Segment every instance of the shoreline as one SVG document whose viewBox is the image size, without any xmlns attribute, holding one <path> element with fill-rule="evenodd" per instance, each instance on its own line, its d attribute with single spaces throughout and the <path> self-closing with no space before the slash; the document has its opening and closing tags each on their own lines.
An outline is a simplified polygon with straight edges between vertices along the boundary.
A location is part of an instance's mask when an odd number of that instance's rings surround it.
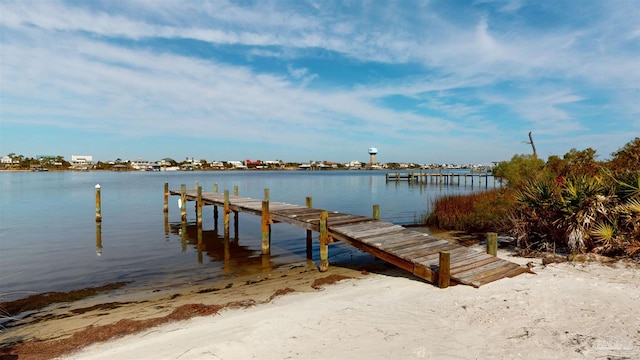
<svg viewBox="0 0 640 360">
<path fill-rule="evenodd" d="M 481 298 L 496 299 L 503 297 L 510 304 L 502 310 L 517 309 L 518 321 L 501 323 L 502 328 L 515 326 L 519 333 L 503 340 L 534 338 L 543 331 L 535 327 L 542 317 L 546 323 L 554 323 L 553 316 L 560 316 L 562 307 L 566 307 L 567 315 L 580 316 L 571 321 L 573 327 L 580 327 L 580 319 L 585 316 L 605 315 L 610 331 L 619 330 L 613 320 L 626 314 L 607 305 L 606 293 L 608 289 L 621 290 L 629 299 L 612 294 L 611 302 L 618 302 L 626 312 L 627 323 L 622 329 L 629 333 L 618 346 L 611 354 L 640 355 L 640 330 L 634 335 L 631 329 L 640 327 L 640 319 L 628 319 L 640 306 L 640 267 L 633 262 L 619 261 L 612 264 L 574 262 L 544 265 L 541 258 L 512 258 L 510 250 L 500 249 L 499 256 L 523 265 L 528 264 L 538 275 L 525 274 L 486 285 L 477 290 L 460 285 L 443 290 L 422 281 L 403 271 L 376 259 L 367 260 L 359 264 L 332 264 L 327 273 L 320 273 L 312 262 L 275 270 L 270 272 L 222 280 L 207 284 L 186 285 L 178 289 L 172 288 L 158 289 L 122 288 L 70 303 L 52 304 L 0 336 L 0 345 L 23 340 L 25 344 L 0 352 L 1 359 L 18 354 L 20 359 L 49 359 L 58 356 L 77 358 L 99 358 L 100 351 L 114 351 L 123 342 L 137 342 L 157 335 L 165 336 L 177 327 L 189 332 L 192 323 L 210 322 L 215 325 L 220 319 L 261 313 L 275 307 L 281 307 L 281 316 L 288 317 L 305 304 L 313 304 L 321 312 L 332 308 L 332 297 L 348 297 L 357 303 L 361 297 L 371 298 L 373 308 L 392 306 L 383 296 L 378 303 L 374 294 L 388 294 L 396 304 L 388 318 L 383 318 L 382 326 L 397 326 L 394 330 L 406 337 L 411 333 L 404 323 L 414 318 L 431 314 L 436 317 L 428 321 L 445 321 L 442 326 L 451 326 L 461 318 L 469 322 L 467 332 L 492 323 L 481 310 L 488 310 Z M 566 333 L 559 332 L 555 337 L 565 339 L 556 350 L 574 349 L 567 354 L 579 355 L 600 353 L 606 338 L 603 334 L 584 335 L 582 330 Z M 435 355 L 426 345 L 403 354 L 411 358 L 429 358 L 428 354 Z M 369 326 L 345 324 L 346 333 L 368 331 Z M 161 354 L 127 353 L 129 357 L 143 358 L 166 357 Z M 421 311 L 408 317 L 406 311 L 414 309 L 416 301 L 426 301 Z M 260 322 L 271 321 L 269 315 L 262 320 L 258 318 L 248 331 L 260 331 Z M 452 307 L 441 298 L 446 297 L 456 304 L 466 298 L 467 304 Z M 306 353 L 301 358 L 320 358 L 327 354 Z M 573 299 L 580 294 L 566 293 L 572 291 L 584 291 L 588 297 Z M 591 299 L 594 285 L 596 289 L 605 293 Z M 317 329 L 316 340 L 306 339 L 313 343 L 321 338 L 322 330 Z M 477 310 L 471 318 L 467 318 L 470 306 Z M 352 289 L 361 289 L 364 293 L 348 294 Z M 275 353 L 269 357 L 281 358 L 287 354 Z M 299 322 L 305 323 L 307 314 L 301 314 Z M 472 339 L 465 339 L 457 347 L 464 346 Z M 113 338 L 103 337 L 109 331 L 113 332 Z M 585 289 L 572 289 L 577 285 L 585 285 Z M 380 349 L 381 344 L 373 343 L 371 347 Z M 324 316 L 334 316 L 335 308 Z M 553 340 L 545 337 L 544 341 L 555 344 Z M 217 348 L 229 357 L 233 354 Z M 478 324 L 477 315 L 485 320 Z M 603 307 L 590 310 L 594 304 Z M 561 301 L 556 304 L 546 304 L 550 301 Z M 422 332 L 435 331 L 429 327 Z M 279 328 L 275 333 L 288 330 Z M 532 293 L 533 288 L 542 293 Z M 347 304 L 347 308 L 358 308 Z M 496 300 L 499 307 L 504 305 Z"/>
</svg>

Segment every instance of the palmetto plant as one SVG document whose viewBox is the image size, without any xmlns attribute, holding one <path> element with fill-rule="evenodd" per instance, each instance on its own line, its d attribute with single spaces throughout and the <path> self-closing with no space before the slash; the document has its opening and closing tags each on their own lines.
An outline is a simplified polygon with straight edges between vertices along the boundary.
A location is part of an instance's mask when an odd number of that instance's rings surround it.
<svg viewBox="0 0 640 360">
<path fill-rule="evenodd" d="M 556 219 L 555 223 L 565 230 L 567 244 L 570 250 L 574 253 L 583 252 L 590 249 L 594 246 L 593 240 L 590 235 L 591 228 L 608 215 L 608 210 L 606 205 L 610 202 L 611 197 L 607 192 L 607 188 L 603 183 L 600 177 L 575 176 L 570 178 L 564 183 L 560 196 L 560 209 L 561 217 Z"/>
<path fill-rule="evenodd" d="M 558 241 L 560 236 L 556 227 L 552 222 L 557 218 L 559 193 L 559 188 L 554 182 L 548 179 L 537 179 L 529 182 L 515 193 L 515 198 L 518 205 L 514 213 L 511 217 L 512 229 L 512 233 L 517 239 L 519 246 L 528 248 L 537 243 L 554 243 Z"/>
<path fill-rule="evenodd" d="M 518 208 L 511 217 L 512 231 L 519 241 L 528 247 L 537 244 L 542 248 L 552 242 L 557 245 L 565 246 L 573 253 L 592 251 L 607 254 L 640 254 L 640 179 L 631 182 L 611 181 L 601 176 L 571 176 L 561 184 L 550 180 L 539 180 L 528 183 L 516 193 Z"/>
</svg>

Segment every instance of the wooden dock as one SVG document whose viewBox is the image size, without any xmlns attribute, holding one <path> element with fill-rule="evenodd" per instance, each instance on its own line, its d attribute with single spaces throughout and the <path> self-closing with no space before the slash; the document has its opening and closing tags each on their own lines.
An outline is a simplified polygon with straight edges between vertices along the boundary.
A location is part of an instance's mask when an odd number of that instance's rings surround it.
<svg viewBox="0 0 640 360">
<path fill-rule="evenodd" d="M 165 213 L 169 195 L 181 195 L 182 211 L 182 220 L 186 221 L 185 202 L 196 201 L 196 208 L 200 216 L 203 205 L 213 205 L 216 222 L 218 214 L 217 207 L 223 207 L 225 230 L 225 236 L 228 236 L 229 213 L 236 213 L 236 233 L 237 231 L 237 212 L 244 212 L 262 216 L 263 241 L 262 248 L 264 253 L 269 253 L 271 224 L 281 222 L 307 229 L 307 255 L 310 259 L 311 231 L 319 232 L 320 252 L 320 271 L 326 271 L 328 264 L 328 244 L 336 240 L 340 240 L 407 271 L 429 282 L 445 287 L 451 282 L 477 287 L 505 277 L 513 277 L 528 271 L 528 269 L 486 253 L 478 251 L 377 219 L 379 211 L 374 205 L 374 216 L 370 217 L 334 212 L 312 208 L 310 198 L 307 198 L 307 206 L 269 201 L 268 190 L 265 188 L 265 199 L 261 200 L 231 195 L 226 190 L 223 194 L 216 192 L 202 192 L 201 187 L 196 190 L 186 190 L 184 184 L 181 190 L 169 190 L 165 183 Z"/>
<path fill-rule="evenodd" d="M 466 173 L 452 172 L 434 171 L 418 170 L 420 171 L 400 172 L 392 172 L 386 174 L 386 183 L 393 182 L 407 181 L 411 184 L 418 184 L 461 185 L 461 180 L 462 178 L 466 187 L 469 180 L 472 187 L 475 186 L 475 182 L 477 179 L 477 185 L 482 186 L 484 181 L 484 186 L 488 188 L 489 186 L 489 178 L 491 178 L 495 189 L 497 180 L 492 173 L 484 171 L 474 171 Z"/>
</svg>

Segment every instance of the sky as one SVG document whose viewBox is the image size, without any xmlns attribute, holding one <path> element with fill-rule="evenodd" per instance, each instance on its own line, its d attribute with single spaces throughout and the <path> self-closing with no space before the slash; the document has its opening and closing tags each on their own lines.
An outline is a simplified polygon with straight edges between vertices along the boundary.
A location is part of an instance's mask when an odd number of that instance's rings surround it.
<svg viewBox="0 0 640 360">
<path fill-rule="evenodd" d="M 96 161 L 145 159 L 266 160 L 291 162 L 368 160 L 368 147 L 378 148 L 378 162 L 483 164 L 510 159 L 514 154 L 532 154 L 527 134 L 531 131 L 539 157 L 561 156 L 572 149 L 594 148 L 602 161 L 640 134 L 640 1 L 522 1 L 305 0 L 181 1 L 157 0 L 123 1 L 0 1 L 0 155 L 60 155 L 69 161 L 72 155 L 92 155 Z"/>
</svg>

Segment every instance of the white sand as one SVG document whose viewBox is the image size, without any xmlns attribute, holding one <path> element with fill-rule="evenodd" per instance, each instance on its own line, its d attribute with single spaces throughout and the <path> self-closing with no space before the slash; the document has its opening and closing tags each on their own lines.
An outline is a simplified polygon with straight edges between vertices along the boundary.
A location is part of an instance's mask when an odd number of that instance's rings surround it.
<svg viewBox="0 0 640 360">
<path fill-rule="evenodd" d="M 227 310 L 216 316 L 202 317 L 150 329 L 142 333 L 91 346 L 66 358 L 71 359 L 393 359 L 640 359 L 640 271 L 637 266 L 618 264 L 611 265 L 562 263 L 533 267 L 537 275 L 524 274 L 512 279 L 504 279 L 475 289 L 467 286 L 457 286 L 442 290 L 425 283 L 404 276 L 372 274 L 363 279 L 346 280 L 318 292 L 290 294 L 253 308 Z"/>
</svg>

